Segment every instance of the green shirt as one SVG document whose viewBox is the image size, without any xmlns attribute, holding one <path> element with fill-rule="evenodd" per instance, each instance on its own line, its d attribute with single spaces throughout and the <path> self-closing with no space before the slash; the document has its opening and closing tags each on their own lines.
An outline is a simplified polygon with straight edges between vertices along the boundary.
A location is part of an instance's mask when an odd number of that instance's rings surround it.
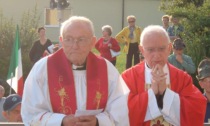
<svg viewBox="0 0 210 126">
<path fill-rule="evenodd" d="M 187 73 L 191 74 L 195 73 L 196 69 L 196 68 L 190 56 L 183 54 L 182 53 L 183 63 L 182 64 L 176 60 L 176 58 L 175 54 L 171 54 L 168 58 L 169 63 L 170 63 L 176 67 L 187 72 Z"/>
</svg>

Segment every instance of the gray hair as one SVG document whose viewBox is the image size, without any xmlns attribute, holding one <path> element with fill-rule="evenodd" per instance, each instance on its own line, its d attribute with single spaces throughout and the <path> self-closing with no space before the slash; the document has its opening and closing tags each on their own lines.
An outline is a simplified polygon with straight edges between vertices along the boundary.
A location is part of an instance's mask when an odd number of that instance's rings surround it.
<svg viewBox="0 0 210 126">
<path fill-rule="evenodd" d="M 106 25 L 102 27 L 102 31 L 104 31 L 108 32 L 108 33 L 111 37 L 112 33 L 112 27 L 110 25 Z"/>
<path fill-rule="evenodd" d="M 144 42 L 146 36 L 151 35 L 152 38 L 152 34 L 158 34 L 163 36 L 167 38 L 168 43 L 170 43 L 170 39 L 168 34 L 165 29 L 161 26 L 157 25 L 150 25 L 146 27 L 143 31 L 141 35 L 140 41 L 140 45 L 143 46 L 143 42 Z"/>
<path fill-rule="evenodd" d="M 129 19 L 134 19 L 136 22 L 136 17 L 134 15 L 131 15 L 127 16 L 127 23 Z"/>
<path fill-rule="evenodd" d="M 73 16 L 71 17 L 62 23 L 60 30 L 60 36 L 64 37 L 63 36 L 63 35 L 65 28 L 75 22 L 81 22 L 86 24 L 89 25 L 93 35 L 96 34 L 94 32 L 94 28 L 93 24 L 91 20 L 85 17 L 81 16 Z"/>
</svg>

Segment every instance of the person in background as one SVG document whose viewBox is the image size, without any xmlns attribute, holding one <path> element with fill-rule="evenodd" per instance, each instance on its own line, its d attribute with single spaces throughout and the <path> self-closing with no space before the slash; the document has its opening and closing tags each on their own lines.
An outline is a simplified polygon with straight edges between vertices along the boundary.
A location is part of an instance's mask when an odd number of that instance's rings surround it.
<svg viewBox="0 0 210 126">
<path fill-rule="evenodd" d="M 47 48 L 52 45 L 52 44 L 51 40 L 46 38 L 46 29 L 43 27 L 39 27 L 38 29 L 39 39 L 34 42 L 32 48 L 30 49 L 29 56 L 32 63 L 35 63 L 40 59 L 45 56 L 50 54 L 50 50 Z"/>
<path fill-rule="evenodd" d="M 180 24 L 180 20 L 179 17 L 172 15 L 170 18 L 172 25 L 169 27 L 167 31 L 169 35 L 171 41 L 172 43 L 175 39 L 179 38 L 183 38 L 181 36 L 181 34 L 184 30 L 184 27 Z"/>
<path fill-rule="evenodd" d="M 203 60 L 199 63 L 197 71 L 198 73 L 198 75 L 196 76 L 198 80 L 201 87 L 202 88 L 204 89 L 204 95 L 207 99 L 208 103 L 207 104 L 206 113 L 204 122 L 206 123 L 210 123 L 210 59 L 205 59 Z"/>
<path fill-rule="evenodd" d="M 6 98 L 4 103 L 3 106 L 3 110 L 2 114 L 5 118 L 7 121 L 8 122 L 22 122 L 21 113 L 20 115 L 21 109 L 21 104 L 22 98 L 17 94 L 12 94 L 10 95 Z"/>
<path fill-rule="evenodd" d="M 102 27 L 102 32 L 103 36 L 100 38 L 99 39 L 96 44 L 95 47 L 100 53 L 100 57 L 101 56 L 105 58 L 111 62 L 115 67 L 116 64 L 116 57 L 112 57 L 110 52 L 110 48 L 111 49 L 117 52 L 120 51 L 120 47 L 118 43 L 115 38 L 111 37 L 112 33 L 112 27 L 108 25 L 106 25 Z"/>
<path fill-rule="evenodd" d="M 193 84 L 191 76 L 185 72 L 176 68 L 168 62 L 168 56 L 171 50 L 171 45 L 169 37 L 165 29 L 161 26 L 156 25 L 152 25 L 147 27 L 143 30 L 141 38 L 141 42 L 139 48 L 144 56 L 144 62 L 138 64 L 127 70 L 122 73 L 122 76 L 128 86 L 130 90 L 128 101 L 130 124 L 132 126 L 172 126 L 170 125 L 179 126 L 202 126 L 205 115 L 206 100 L 198 89 Z"/>
<path fill-rule="evenodd" d="M 182 70 L 187 72 L 187 73 L 191 74 L 195 73 L 196 69 L 195 65 L 190 56 L 186 55 L 183 53 L 185 46 L 185 45 L 182 39 L 178 38 L 174 40 L 173 45 L 173 54 L 171 54 L 168 58 L 169 63 L 170 63 L 176 67 Z"/>
<path fill-rule="evenodd" d="M 136 19 L 136 17 L 132 15 L 129 15 L 127 18 L 128 26 L 127 26 L 121 31 L 117 34 L 115 38 L 116 38 L 117 41 L 124 44 L 125 45 L 123 50 L 127 53 L 126 62 L 126 69 L 130 68 L 132 65 L 133 55 L 134 57 L 134 65 L 139 63 L 140 59 L 139 58 L 139 54 L 138 45 L 140 41 L 141 29 L 137 26 L 135 25 Z"/>
<path fill-rule="evenodd" d="M 162 22 L 163 28 L 167 31 L 169 27 L 169 22 L 170 16 L 168 15 L 163 15 L 162 18 Z"/>
<path fill-rule="evenodd" d="M 88 18 L 80 16 L 73 16 L 63 22 L 60 31 L 60 41 L 62 45 L 62 48 L 48 57 L 43 58 L 35 64 L 25 82 L 21 112 L 25 126 L 33 125 L 46 126 L 113 126 L 111 125 L 120 126 L 129 126 L 127 102 L 127 95 L 129 90 L 117 70 L 109 61 L 102 57 L 95 55 L 91 51 L 95 46 L 96 40 L 93 24 Z"/>
<path fill-rule="evenodd" d="M 3 109 L 3 103 L 4 103 L 6 98 L 4 97 L 3 97 L 5 93 L 5 91 L 4 87 L 0 85 L 0 113 L 2 113 Z M 6 120 L 2 114 L 0 114 L 0 122 L 6 122 Z"/>
</svg>

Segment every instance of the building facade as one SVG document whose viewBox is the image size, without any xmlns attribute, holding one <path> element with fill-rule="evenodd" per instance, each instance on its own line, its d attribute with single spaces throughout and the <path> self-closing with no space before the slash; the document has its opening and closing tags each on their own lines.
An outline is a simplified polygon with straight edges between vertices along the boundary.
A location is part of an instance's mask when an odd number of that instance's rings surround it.
<svg viewBox="0 0 210 126">
<path fill-rule="evenodd" d="M 94 23 L 96 36 L 99 37 L 102 35 L 101 30 L 102 25 L 111 25 L 113 28 L 113 36 L 115 36 L 123 27 L 127 25 L 126 17 L 129 15 L 135 15 L 137 19 L 136 21 L 136 25 L 140 26 L 142 29 L 147 26 L 153 24 L 157 24 L 161 25 L 161 18 L 164 13 L 159 10 L 160 0 L 69 0 L 70 5 L 63 11 L 55 9 L 50 9 L 50 0 L 18 0 L 18 2 L 14 2 L 14 0 L 0 0 L 0 9 L 3 13 L 3 15 L 9 18 L 13 18 L 15 22 L 19 23 L 22 15 L 25 11 L 32 10 L 36 5 L 38 10 L 41 15 L 40 26 L 45 26 L 47 30 L 47 37 L 53 41 L 58 43 L 59 37 L 59 33 L 60 23 L 72 15 L 76 15 L 85 16 L 91 19 Z"/>
</svg>

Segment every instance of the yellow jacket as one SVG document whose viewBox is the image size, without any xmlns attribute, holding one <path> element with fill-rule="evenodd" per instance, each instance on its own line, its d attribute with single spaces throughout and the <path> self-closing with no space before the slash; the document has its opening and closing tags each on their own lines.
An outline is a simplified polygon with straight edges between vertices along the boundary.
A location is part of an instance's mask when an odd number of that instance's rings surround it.
<svg viewBox="0 0 210 126">
<path fill-rule="evenodd" d="M 117 41 L 124 44 L 125 42 L 129 43 L 126 45 L 125 43 L 123 51 L 126 53 L 128 53 L 128 51 L 131 40 L 129 37 L 130 31 L 128 26 L 124 28 L 122 28 L 124 29 L 120 31 L 116 36 L 117 37 L 115 37 Z M 141 31 L 140 27 L 136 26 L 135 27 L 134 33 L 136 34 L 135 38 L 139 45 L 140 42 L 140 39 Z"/>
</svg>

